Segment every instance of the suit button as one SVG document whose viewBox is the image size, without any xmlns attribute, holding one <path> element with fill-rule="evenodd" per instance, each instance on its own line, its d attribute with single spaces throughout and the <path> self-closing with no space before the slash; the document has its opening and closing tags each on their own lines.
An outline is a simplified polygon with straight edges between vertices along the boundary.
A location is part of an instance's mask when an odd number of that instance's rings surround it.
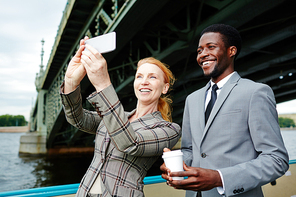
<svg viewBox="0 0 296 197">
<path fill-rule="evenodd" d="M 202 153 L 201 156 L 202 158 L 206 158 L 207 154 L 206 156 L 206 153 Z"/>
<path fill-rule="evenodd" d="M 234 195 L 235 194 L 239 192 L 237 190 L 233 190 Z"/>
</svg>

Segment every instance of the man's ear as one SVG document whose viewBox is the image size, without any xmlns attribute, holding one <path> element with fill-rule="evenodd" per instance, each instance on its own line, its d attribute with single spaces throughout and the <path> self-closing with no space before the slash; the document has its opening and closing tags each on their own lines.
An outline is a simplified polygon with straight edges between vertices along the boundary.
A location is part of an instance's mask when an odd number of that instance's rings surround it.
<svg viewBox="0 0 296 197">
<path fill-rule="evenodd" d="M 232 46 L 229 48 L 230 52 L 230 57 L 231 57 L 235 56 L 237 52 L 237 48 L 234 46 Z"/>
</svg>

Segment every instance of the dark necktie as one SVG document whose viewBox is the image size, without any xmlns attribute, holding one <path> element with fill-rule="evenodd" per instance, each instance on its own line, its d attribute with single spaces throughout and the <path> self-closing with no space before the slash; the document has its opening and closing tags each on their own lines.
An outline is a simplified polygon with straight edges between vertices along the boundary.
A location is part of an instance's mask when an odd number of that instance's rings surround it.
<svg viewBox="0 0 296 197">
<path fill-rule="evenodd" d="M 217 98 L 217 94 L 216 91 L 218 88 L 216 84 L 215 83 L 212 87 L 211 96 L 211 98 L 207 106 L 205 113 L 205 123 L 207 123 L 208 118 L 214 105 Z"/>
</svg>

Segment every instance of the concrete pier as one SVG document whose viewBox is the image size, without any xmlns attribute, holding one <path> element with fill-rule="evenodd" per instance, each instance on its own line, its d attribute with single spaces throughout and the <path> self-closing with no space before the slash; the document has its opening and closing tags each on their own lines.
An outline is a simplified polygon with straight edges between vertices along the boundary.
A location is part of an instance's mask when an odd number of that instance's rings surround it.
<svg viewBox="0 0 296 197">
<path fill-rule="evenodd" d="M 42 155 L 47 153 L 46 146 L 46 137 L 45 135 L 41 135 L 36 132 L 27 132 L 26 134 L 21 136 L 20 141 L 19 154 L 23 154 L 38 155 Z"/>
<path fill-rule="evenodd" d="M 42 155 L 47 153 L 46 146 L 46 135 L 41 135 L 40 133 L 36 132 L 29 132 L 29 126 L 13 126 L 9 127 L 0 127 L 0 133 L 26 133 L 20 137 L 20 141 L 19 154 Z"/>
</svg>

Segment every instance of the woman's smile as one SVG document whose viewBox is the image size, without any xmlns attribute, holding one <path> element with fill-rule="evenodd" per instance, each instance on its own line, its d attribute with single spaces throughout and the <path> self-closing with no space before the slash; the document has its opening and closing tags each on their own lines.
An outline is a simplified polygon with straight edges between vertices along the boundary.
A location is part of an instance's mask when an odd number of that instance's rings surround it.
<svg viewBox="0 0 296 197">
<path fill-rule="evenodd" d="M 160 97 L 162 93 L 166 93 L 165 89 L 166 85 L 164 81 L 164 74 L 162 70 L 157 66 L 153 64 L 149 63 L 143 63 L 138 69 L 135 77 L 134 84 L 134 88 L 136 96 L 138 99 L 139 104 L 149 105 L 153 103 L 157 106 L 159 98 Z"/>
</svg>

